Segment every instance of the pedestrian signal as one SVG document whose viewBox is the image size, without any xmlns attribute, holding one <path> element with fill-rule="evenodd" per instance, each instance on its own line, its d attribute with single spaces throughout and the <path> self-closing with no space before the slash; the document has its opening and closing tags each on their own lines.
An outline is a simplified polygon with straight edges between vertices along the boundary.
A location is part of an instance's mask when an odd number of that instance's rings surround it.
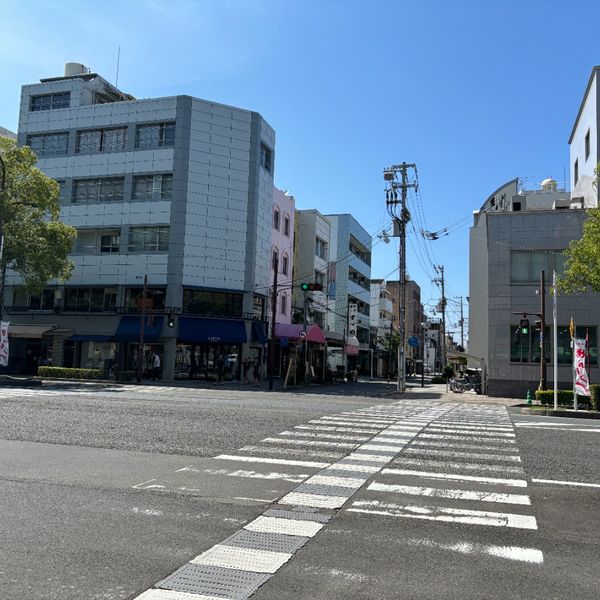
<svg viewBox="0 0 600 600">
<path fill-rule="evenodd" d="M 529 333 L 529 329 L 530 325 L 528 319 L 521 319 L 520 322 L 520 331 L 522 335 L 528 335 Z"/>
<path fill-rule="evenodd" d="M 302 291 L 321 291 L 324 289 L 323 288 L 322 284 L 316 283 L 302 283 L 300 287 Z"/>
<path fill-rule="evenodd" d="M 167 325 L 168 327 L 173 328 L 175 325 L 175 315 L 173 312 L 169 312 L 167 316 Z"/>
</svg>

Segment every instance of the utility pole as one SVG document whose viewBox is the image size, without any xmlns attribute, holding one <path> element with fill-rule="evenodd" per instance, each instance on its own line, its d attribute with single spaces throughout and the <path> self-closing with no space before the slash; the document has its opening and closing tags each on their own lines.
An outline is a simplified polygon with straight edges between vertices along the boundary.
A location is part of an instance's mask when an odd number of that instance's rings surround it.
<svg viewBox="0 0 600 600">
<path fill-rule="evenodd" d="M 305 383 L 309 383 L 310 381 L 309 371 L 307 363 L 307 341 L 306 334 L 308 322 L 308 293 L 305 289 L 304 293 L 303 312 L 303 330 L 304 334 L 303 341 L 303 361 L 304 379 Z"/>
<path fill-rule="evenodd" d="M 273 262 L 274 276 L 271 300 L 271 333 L 268 348 L 268 358 L 269 380 L 269 390 L 273 390 L 274 368 L 274 353 L 275 331 L 277 304 L 277 293 L 278 271 L 278 258 L 274 257 Z"/>
<path fill-rule="evenodd" d="M 437 266 L 433 265 L 436 271 L 441 277 L 433 279 L 434 283 L 439 283 L 441 287 L 441 292 L 442 296 L 441 300 L 442 318 L 441 360 L 442 364 L 442 371 L 446 365 L 446 319 L 445 314 L 446 304 L 445 289 L 444 266 L 440 265 Z M 461 320 L 462 318 L 462 297 L 461 299 Z"/>
<path fill-rule="evenodd" d="M 461 295 L 460 300 L 460 317 L 461 339 L 461 346 L 464 352 L 465 347 L 464 340 L 464 324 L 463 303 L 463 298 Z"/>
<path fill-rule="evenodd" d="M 546 390 L 547 386 L 547 367 L 546 362 L 544 337 L 545 335 L 545 324 L 546 320 L 545 315 L 545 272 L 543 269 L 540 274 L 540 320 L 541 318 L 540 327 L 540 390 Z"/>
<path fill-rule="evenodd" d="M 410 221 L 411 216 L 407 208 L 407 195 L 410 188 L 418 189 L 418 183 L 416 173 L 416 165 L 403 162 L 399 165 L 394 165 L 385 169 L 383 174 L 386 185 L 386 204 L 389 215 L 392 217 L 394 226 L 393 237 L 400 237 L 399 252 L 399 284 L 398 288 L 399 318 L 398 330 L 399 335 L 397 392 L 405 392 L 405 360 L 406 326 L 405 318 L 406 310 L 406 226 Z M 408 172 L 409 168 L 415 171 L 413 180 L 409 181 Z M 398 198 L 398 190 L 400 190 L 400 198 Z"/>
</svg>

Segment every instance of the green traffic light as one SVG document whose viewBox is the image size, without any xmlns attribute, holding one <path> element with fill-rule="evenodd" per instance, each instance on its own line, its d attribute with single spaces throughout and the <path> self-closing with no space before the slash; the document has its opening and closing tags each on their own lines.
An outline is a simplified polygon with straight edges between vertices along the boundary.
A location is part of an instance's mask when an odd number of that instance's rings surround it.
<svg viewBox="0 0 600 600">
<path fill-rule="evenodd" d="M 307 283 L 302 283 L 301 286 L 300 285 L 302 291 L 308 291 L 309 289 L 309 284 Z"/>
</svg>

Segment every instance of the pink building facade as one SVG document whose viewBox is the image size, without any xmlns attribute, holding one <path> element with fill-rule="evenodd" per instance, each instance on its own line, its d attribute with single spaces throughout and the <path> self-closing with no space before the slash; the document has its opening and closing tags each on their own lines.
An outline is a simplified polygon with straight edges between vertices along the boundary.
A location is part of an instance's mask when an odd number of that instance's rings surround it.
<svg viewBox="0 0 600 600">
<path fill-rule="evenodd" d="M 272 245 L 271 254 L 272 266 L 277 259 L 278 267 L 278 289 L 276 319 L 276 323 L 287 324 L 292 323 L 292 285 L 294 230 L 295 201 L 294 197 L 274 187 L 273 192 L 272 237 Z M 273 271 L 271 267 L 271 286 L 273 283 Z"/>
</svg>

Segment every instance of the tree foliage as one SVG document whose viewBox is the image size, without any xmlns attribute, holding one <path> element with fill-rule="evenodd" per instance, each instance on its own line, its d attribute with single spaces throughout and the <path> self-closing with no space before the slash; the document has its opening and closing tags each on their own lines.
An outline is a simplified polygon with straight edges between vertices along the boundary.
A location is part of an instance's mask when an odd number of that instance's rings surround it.
<svg viewBox="0 0 600 600">
<path fill-rule="evenodd" d="M 564 275 L 558 277 L 558 285 L 560 290 L 567 293 L 585 292 L 588 288 L 600 293 L 600 208 L 587 209 L 582 238 L 571 242 L 565 253 L 566 259 Z"/>
<path fill-rule="evenodd" d="M 73 264 L 68 257 L 77 234 L 76 229 L 60 221 L 59 186 L 57 182 L 48 177 L 35 166 L 37 157 L 29 147 L 18 147 L 14 141 L 7 138 L 0 138 L 0 150 L 6 171 L 5 190 L 0 192 L 0 220 L 4 237 L 3 255 L 0 264 L 2 272 L 7 267 L 21 275 L 23 279 L 23 286 L 30 291 L 40 291 L 49 280 L 54 279 L 64 280 L 69 278 L 73 268 Z"/>
<path fill-rule="evenodd" d="M 383 349 L 389 352 L 396 353 L 398 349 L 400 338 L 399 334 L 394 331 L 385 333 L 384 335 L 377 338 L 377 343 L 381 345 Z"/>
</svg>

